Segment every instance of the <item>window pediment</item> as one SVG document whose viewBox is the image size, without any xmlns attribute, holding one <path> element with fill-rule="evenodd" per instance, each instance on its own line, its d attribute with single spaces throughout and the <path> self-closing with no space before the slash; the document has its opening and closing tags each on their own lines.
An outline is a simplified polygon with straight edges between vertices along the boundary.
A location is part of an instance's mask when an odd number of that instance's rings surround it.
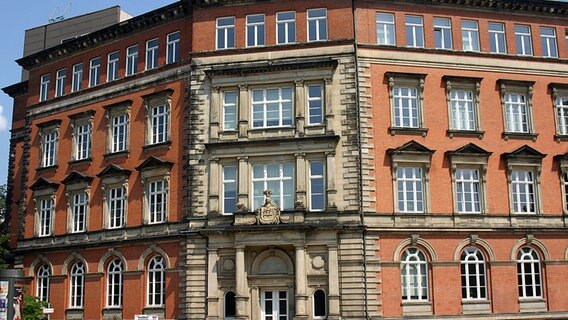
<svg viewBox="0 0 568 320">
<path fill-rule="evenodd" d="M 482 148 L 472 143 L 467 144 L 455 150 L 446 152 L 447 155 L 452 156 L 490 156 L 493 152 L 489 152 Z"/>
<path fill-rule="evenodd" d="M 163 168 L 169 169 L 173 166 L 173 162 L 163 160 L 157 157 L 151 156 L 151 157 L 147 159 L 141 164 L 137 167 L 136 168 L 137 171 L 143 171 L 152 169 Z"/>
<path fill-rule="evenodd" d="M 541 164 L 542 159 L 547 155 L 542 153 L 527 145 L 525 145 L 509 153 L 505 153 L 504 156 L 509 163 L 515 163 L 520 161 L 525 162 L 529 161 L 530 162 L 535 162 Z"/>
<path fill-rule="evenodd" d="M 41 177 L 29 188 L 34 191 L 35 191 L 47 189 L 51 189 L 55 190 L 58 188 L 59 184 L 54 182 L 49 179 Z"/>
<path fill-rule="evenodd" d="M 103 169 L 98 175 L 97 173 L 97 177 L 102 178 L 104 178 L 112 176 L 123 176 L 126 178 L 130 176 L 132 170 L 128 170 L 121 167 L 117 165 L 112 164 Z"/>
<path fill-rule="evenodd" d="M 435 151 L 428 148 L 413 140 L 404 144 L 397 148 L 391 148 L 386 151 L 390 154 L 394 161 L 396 158 L 408 156 L 415 157 L 422 157 L 427 158 L 427 161 L 429 161 L 431 156 Z"/>
<path fill-rule="evenodd" d="M 90 184 L 94 178 L 89 176 L 85 175 L 82 173 L 75 171 L 72 172 L 61 182 L 66 185 L 83 183 L 86 184 Z"/>
</svg>

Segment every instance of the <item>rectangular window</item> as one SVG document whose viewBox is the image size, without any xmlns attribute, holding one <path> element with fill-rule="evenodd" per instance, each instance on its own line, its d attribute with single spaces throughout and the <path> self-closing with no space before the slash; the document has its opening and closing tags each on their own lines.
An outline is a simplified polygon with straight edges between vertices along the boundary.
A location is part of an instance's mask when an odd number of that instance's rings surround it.
<svg viewBox="0 0 568 320">
<path fill-rule="evenodd" d="M 310 185 L 309 187 L 310 193 L 309 197 L 310 201 L 310 210 L 315 211 L 323 211 L 325 208 L 325 196 L 324 161 L 310 161 L 309 166 L 309 181 Z"/>
<path fill-rule="evenodd" d="M 488 27 L 489 31 L 490 51 L 492 53 L 506 54 L 507 52 L 506 42 L 505 27 L 503 23 L 490 22 Z"/>
<path fill-rule="evenodd" d="M 223 94 L 223 130 L 236 130 L 237 126 L 237 91 L 225 91 Z"/>
<path fill-rule="evenodd" d="M 126 76 L 134 75 L 137 71 L 138 61 L 138 45 L 136 45 L 127 48 L 126 64 Z"/>
<path fill-rule="evenodd" d="M 86 231 L 86 220 L 87 208 L 88 204 L 87 195 L 84 191 L 80 193 L 74 194 L 72 196 L 72 233 L 78 233 Z"/>
<path fill-rule="evenodd" d="M 148 188 L 148 196 L 149 218 L 148 223 L 153 224 L 162 223 L 166 221 L 167 206 L 167 191 L 165 183 L 162 179 L 161 181 L 153 181 L 149 183 Z"/>
<path fill-rule="evenodd" d="M 265 44 L 265 18 L 264 14 L 257 14 L 255 15 L 250 15 L 246 16 L 246 39 L 247 47 L 262 46 Z"/>
<path fill-rule="evenodd" d="M 319 41 L 323 41 L 327 40 L 327 9 L 322 8 L 320 9 L 308 9 L 307 12 L 308 34 L 308 42 Z"/>
<path fill-rule="evenodd" d="M 423 181 L 422 168 L 416 167 L 398 167 L 396 170 L 396 175 L 397 179 L 396 182 L 397 186 L 398 206 L 399 212 L 410 213 L 424 213 L 424 202 L 423 195 L 424 185 Z"/>
<path fill-rule="evenodd" d="M 108 201 L 109 223 L 109 229 L 123 228 L 125 221 L 125 208 L 126 203 L 125 198 L 125 191 L 123 187 L 118 187 L 109 189 L 108 194 Z"/>
<path fill-rule="evenodd" d="M 49 74 L 48 74 L 41 76 L 40 83 L 40 87 L 39 100 L 40 102 L 45 101 L 49 98 L 49 94 L 50 78 L 51 78 Z"/>
<path fill-rule="evenodd" d="M 291 44 L 296 42 L 296 13 L 292 11 L 293 12 L 280 12 L 276 13 L 276 24 L 277 40 L 277 44 Z"/>
<path fill-rule="evenodd" d="M 66 69 L 61 69 L 57 71 L 56 76 L 56 80 L 55 97 L 59 97 L 64 95 L 65 94 L 66 76 Z"/>
<path fill-rule="evenodd" d="M 558 127 L 558 134 L 563 135 L 568 135 L 568 96 L 558 96 L 556 99 L 556 108 Z"/>
<path fill-rule="evenodd" d="M 107 67 L 107 82 L 111 81 L 116 80 L 118 79 L 119 71 L 119 52 L 117 51 L 112 53 L 111 52 L 108 56 Z"/>
<path fill-rule="evenodd" d="M 272 193 L 272 199 L 278 206 L 281 210 L 290 210 L 294 208 L 295 189 L 294 186 L 294 165 L 291 163 L 282 163 L 280 164 L 263 164 L 253 165 L 253 173 L 252 177 L 253 187 L 253 208 L 256 209 L 260 207 L 264 202 L 265 198 L 264 191 L 269 189 Z"/>
<path fill-rule="evenodd" d="M 44 199 L 40 200 L 39 217 L 39 228 L 38 237 L 44 237 L 52 235 L 52 224 L 54 209 L 54 200 L 50 198 L 51 199 Z"/>
<path fill-rule="evenodd" d="M 480 51 L 479 39 L 478 22 L 476 21 L 462 20 L 462 35 L 463 51 L 473 51 L 477 52 Z"/>
<path fill-rule="evenodd" d="M 216 23 L 216 29 L 217 33 L 216 42 L 217 42 L 216 47 L 218 49 L 226 49 L 235 48 L 235 17 L 225 17 L 223 18 L 217 18 Z"/>
<path fill-rule="evenodd" d="M 252 91 L 253 126 L 253 128 L 261 128 L 285 126 L 291 126 L 293 119 L 293 98 L 292 93 L 293 91 L 291 87 L 286 87 L 282 88 L 262 89 L 256 89 Z"/>
<path fill-rule="evenodd" d="M 98 85 L 100 80 L 101 59 L 102 58 L 98 57 L 90 60 L 89 81 L 89 87 L 93 87 Z"/>
<path fill-rule="evenodd" d="M 564 210 L 567 211 L 568 211 L 568 172 L 566 172 L 562 174 L 563 179 L 562 183 L 563 185 L 565 202 L 564 206 L 565 206 Z"/>
<path fill-rule="evenodd" d="M 58 135 L 56 130 L 51 130 L 43 132 L 42 158 L 42 162 L 41 167 L 50 167 L 56 165 L 56 157 L 57 149 Z"/>
<path fill-rule="evenodd" d="M 452 39 L 451 20 L 448 18 L 434 18 L 434 24 L 435 44 L 437 49 L 443 49 L 452 50 Z"/>
<path fill-rule="evenodd" d="M 128 123 L 128 114 L 122 114 L 111 117 L 111 132 L 112 136 L 111 138 L 112 142 L 111 151 L 113 153 L 125 151 L 127 150 L 127 145 Z"/>
<path fill-rule="evenodd" d="M 481 213 L 480 192 L 480 182 L 478 169 L 457 169 L 455 173 L 456 185 L 456 197 L 459 213 Z"/>
<path fill-rule="evenodd" d="M 381 45 L 396 45 L 395 26 L 394 18 L 394 14 L 390 13 L 386 13 L 378 12 L 377 14 L 376 12 L 377 43 Z"/>
<path fill-rule="evenodd" d="M 308 124 L 312 125 L 315 124 L 323 124 L 323 112 L 324 108 L 323 99 L 323 86 L 320 84 L 316 85 L 308 85 L 308 107 L 309 119 Z"/>
<path fill-rule="evenodd" d="M 72 88 L 72 92 L 76 92 L 82 89 L 83 71 L 83 65 L 84 64 L 80 63 L 73 66 Z"/>
<path fill-rule="evenodd" d="M 556 31 L 554 28 L 546 27 L 540 27 L 542 46 L 543 57 L 554 58 L 558 58 L 558 51 L 556 37 Z"/>
<path fill-rule="evenodd" d="M 237 191 L 237 173 L 238 171 L 236 166 L 224 166 L 223 169 L 223 208 L 222 212 L 225 214 L 231 214 L 237 211 L 237 207 L 238 196 Z"/>
<path fill-rule="evenodd" d="M 506 126 L 506 132 L 517 133 L 529 133 L 528 112 L 526 102 L 525 95 L 521 94 L 510 94 L 508 93 L 504 95 L 505 102 Z"/>
<path fill-rule="evenodd" d="M 452 130 L 476 130 L 476 117 L 474 107 L 473 92 L 469 91 L 457 90 L 451 90 L 450 94 L 451 116 Z"/>
<path fill-rule="evenodd" d="M 168 141 L 168 137 L 169 115 L 168 106 L 166 104 L 157 106 L 151 108 L 151 144 L 163 143 Z"/>
<path fill-rule="evenodd" d="M 166 64 L 171 64 L 180 61 L 180 32 L 175 32 L 167 35 L 166 58 Z"/>
<path fill-rule="evenodd" d="M 146 70 L 150 70 L 158 67 L 158 55 L 159 39 L 154 39 L 146 42 Z"/>
<path fill-rule="evenodd" d="M 405 24 L 407 44 L 408 47 L 424 47 L 424 37 L 423 20 L 422 16 L 413 16 L 409 15 L 405 17 Z"/>
<path fill-rule="evenodd" d="M 84 160 L 90 158 L 91 152 L 91 123 L 83 123 L 85 124 L 75 125 L 75 141 L 76 147 L 75 160 Z"/>
<path fill-rule="evenodd" d="M 522 25 L 515 25 L 515 36 L 516 50 L 516 54 L 520 55 L 529 56 L 533 56 L 532 48 L 531 31 L 530 26 Z"/>
<path fill-rule="evenodd" d="M 405 87 L 393 87 L 393 93 L 395 126 L 405 128 L 420 128 L 420 120 L 417 92 L 417 88 Z"/>
<path fill-rule="evenodd" d="M 513 213 L 536 213 L 535 190 L 534 180 L 532 171 L 524 170 L 513 170 L 511 173 L 511 184 L 513 203 Z"/>
</svg>

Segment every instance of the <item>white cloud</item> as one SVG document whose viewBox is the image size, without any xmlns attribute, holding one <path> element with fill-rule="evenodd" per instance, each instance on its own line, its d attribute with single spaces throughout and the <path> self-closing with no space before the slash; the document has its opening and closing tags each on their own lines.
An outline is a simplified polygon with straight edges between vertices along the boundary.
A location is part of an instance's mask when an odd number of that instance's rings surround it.
<svg viewBox="0 0 568 320">
<path fill-rule="evenodd" d="M 0 132 L 9 130 L 9 126 L 7 118 L 5 114 L 4 113 L 4 108 L 1 104 L 0 107 Z"/>
</svg>

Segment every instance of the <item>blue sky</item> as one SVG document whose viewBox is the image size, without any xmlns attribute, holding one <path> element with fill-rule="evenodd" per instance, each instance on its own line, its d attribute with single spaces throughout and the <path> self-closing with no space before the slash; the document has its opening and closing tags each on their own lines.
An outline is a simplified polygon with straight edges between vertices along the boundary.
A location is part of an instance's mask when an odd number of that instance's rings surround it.
<svg viewBox="0 0 568 320">
<path fill-rule="evenodd" d="M 72 2 L 64 17 L 68 18 L 118 5 L 129 14 L 136 16 L 151 10 L 176 2 L 177 0 L 47 0 L 23 0 L 13 1 L 3 0 L 0 12 L 0 89 L 20 81 L 21 69 L 15 60 L 22 56 L 23 48 L 24 30 L 46 24 L 55 9 L 59 7 L 54 16 L 62 15 L 69 2 Z M 9 143 L 13 101 L 11 97 L 0 91 L 0 184 L 6 184 L 7 178 Z"/>
</svg>

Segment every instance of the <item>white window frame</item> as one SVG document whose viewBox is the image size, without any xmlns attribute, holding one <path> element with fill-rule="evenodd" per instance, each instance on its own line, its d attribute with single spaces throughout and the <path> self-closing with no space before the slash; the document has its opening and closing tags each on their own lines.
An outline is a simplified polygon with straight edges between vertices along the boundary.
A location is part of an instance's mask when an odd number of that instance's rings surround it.
<svg viewBox="0 0 568 320">
<path fill-rule="evenodd" d="M 540 255 L 536 250 L 530 247 L 522 247 L 517 254 L 517 269 L 521 272 L 517 274 L 518 281 L 519 299 L 528 299 L 543 298 L 543 294 L 542 271 Z M 526 282 L 530 277 L 530 283 Z M 529 288 L 532 293 L 529 292 Z"/>
<path fill-rule="evenodd" d="M 406 15 L 405 18 L 406 42 L 407 47 L 418 48 L 423 48 L 425 44 L 424 29 L 424 22 L 422 16 L 412 15 Z M 408 21 L 413 18 L 417 18 L 420 19 L 420 23 Z"/>
<path fill-rule="evenodd" d="M 90 111 L 85 114 L 75 115 L 71 116 L 71 125 L 73 132 L 72 142 L 72 146 L 71 150 L 72 154 L 71 157 L 72 161 L 78 161 L 87 160 L 91 159 L 92 153 L 92 138 L 94 118 L 94 111 Z"/>
<path fill-rule="evenodd" d="M 542 51 L 543 57 L 548 58 L 558 58 L 558 47 L 556 37 L 556 29 L 552 27 L 546 27 L 540 26 L 540 32 L 542 47 Z M 544 31 L 552 31 L 552 34 L 545 34 Z"/>
<path fill-rule="evenodd" d="M 151 70 L 157 68 L 159 65 L 159 38 L 156 38 L 146 41 L 145 58 L 146 63 L 145 66 L 145 70 Z"/>
<path fill-rule="evenodd" d="M 126 49 L 126 65 L 125 76 L 129 76 L 133 75 L 137 73 L 138 63 L 138 45 L 134 45 L 129 47 Z"/>
<path fill-rule="evenodd" d="M 173 91 L 169 90 L 168 91 L 160 92 L 144 98 L 144 105 L 146 112 L 146 139 L 145 144 L 146 146 L 166 144 L 171 142 L 171 123 L 172 103 L 171 96 Z"/>
<path fill-rule="evenodd" d="M 308 162 L 309 180 L 309 207 L 310 211 L 322 211 L 326 210 L 326 176 L 325 178 L 326 171 L 325 160 L 311 160 Z M 323 207 L 317 209 L 314 205 L 315 201 L 314 197 L 321 197 Z M 312 165 L 316 164 L 321 164 L 321 173 L 314 173 L 314 169 Z M 321 185 L 321 190 L 314 189 L 319 185 Z"/>
<path fill-rule="evenodd" d="M 453 50 L 452 31 L 452 26 L 450 18 L 440 17 L 434 17 L 433 23 L 434 27 L 435 43 L 436 49 L 449 50 Z M 439 46 L 437 40 L 439 36 L 440 42 Z"/>
<path fill-rule="evenodd" d="M 251 199 L 252 203 L 251 208 L 259 208 L 265 201 L 264 191 L 268 189 L 272 192 L 272 199 L 278 206 L 282 210 L 290 210 L 294 209 L 295 195 L 296 188 L 295 181 L 295 173 L 296 169 L 293 162 L 271 162 L 269 163 L 262 163 L 252 164 L 252 171 L 251 175 L 252 181 L 251 185 L 252 195 Z M 268 166 L 278 166 L 278 177 L 268 177 Z M 292 194 L 288 196 L 289 203 L 287 206 L 284 192 L 286 184 L 290 184 L 292 188 Z M 277 182 L 279 185 L 279 192 L 271 189 L 268 186 L 270 182 Z M 255 168 L 260 168 L 263 173 L 262 177 L 255 176 Z M 259 194 L 255 193 L 255 184 L 263 184 Z M 285 175 L 285 171 L 292 171 L 289 176 Z"/>
<path fill-rule="evenodd" d="M 85 191 L 70 193 L 68 197 L 70 202 L 71 210 L 70 233 L 81 233 L 87 231 L 87 223 L 89 207 L 89 193 Z"/>
<path fill-rule="evenodd" d="M 38 206 L 37 210 L 38 212 L 38 224 L 37 237 L 47 237 L 53 235 L 55 212 L 55 196 L 50 197 L 42 197 L 37 200 Z"/>
<path fill-rule="evenodd" d="M 51 75 L 49 74 L 45 74 L 41 76 L 40 81 L 40 85 L 39 102 L 41 102 L 45 101 L 49 99 L 49 91 Z"/>
<path fill-rule="evenodd" d="M 36 296 L 39 301 L 49 302 L 50 284 L 51 271 L 50 267 L 47 263 L 43 263 L 42 265 L 37 268 L 36 275 Z"/>
<path fill-rule="evenodd" d="M 512 81 L 504 80 L 499 80 L 501 95 L 501 101 L 503 110 L 504 128 L 504 136 L 515 135 L 527 135 L 533 138 L 536 138 L 534 127 L 532 111 L 533 82 Z"/>
<path fill-rule="evenodd" d="M 478 21 L 474 20 L 462 20 L 461 31 L 462 29 L 462 42 L 464 51 L 478 52 L 480 51 L 479 32 L 479 28 Z M 466 27 L 466 23 L 471 23 L 472 26 L 467 26 Z M 473 27 L 473 24 L 475 24 L 475 27 Z"/>
<path fill-rule="evenodd" d="M 61 69 L 57 70 L 56 75 L 55 96 L 56 97 L 60 97 L 64 95 L 65 95 L 66 77 L 66 68 Z"/>
<path fill-rule="evenodd" d="M 425 130 L 424 113 L 424 90 L 425 76 L 418 74 L 408 74 L 388 73 L 386 74 L 389 85 L 389 94 L 391 110 L 391 132 L 399 129 L 408 130 Z M 414 113 L 416 113 L 414 120 L 406 124 L 404 123 L 404 119 L 398 115 L 402 115 L 405 108 L 409 108 L 414 109 Z M 404 100 L 414 101 L 417 108 L 413 108 L 409 103 L 407 107 L 403 104 Z M 404 94 L 406 90 L 408 93 Z"/>
<path fill-rule="evenodd" d="M 464 133 L 466 132 L 482 134 L 481 130 L 480 103 L 480 98 L 481 78 L 444 77 L 446 88 L 446 97 L 448 106 L 449 124 L 449 132 L 454 133 Z"/>
<path fill-rule="evenodd" d="M 106 306 L 110 308 L 121 308 L 123 303 L 123 281 L 124 263 L 118 258 L 114 258 L 108 263 L 107 268 L 106 302 Z"/>
<path fill-rule="evenodd" d="M 296 11 L 288 11 L 284 12 L 276 12 L 276 41 L 279 45 L 296 43 Z M 286 18 L 282 16 L 288 14 L 292 14 L 294 18 Z M 280 41 L 280 35 L 281 31 L 283 33 L 284 41 Z"/>
<path fill-rule="evenodd" d="M 498 22 L 489 22 L 488 27 L 490 46 L 490 52 L 496 54 L 507 54 L 507 48 L 506 37 L 505 24 Z M 502 42 L 503 46 L 499 46 Z M 493 45 L 494 49 L 491 48 Z"/>
<path fill-rule="evenodd" d="M 72 89 L 71 92 L 76 92 L 81 90 L 82 89 L 83 71 L 83 66 L 82 62 L 77 64 L 73 65 L 72 85 Z"/>
<path fill-rule="evenodd" d="M 515 25 L 514 28 L 515 32 L 516 54 L 522 56 L 532 56 L 533 54 L 532 42 L 531 27 L 528 25 Z M 527 28 L 528 31 L 519 29 L 521 28 Z"/>
<path fill-rule="evenodd" d="M 477 214 L 482 213 L 483 202 L 482 195 L 482 178 L 479 169 L 475 168 L 457 168 L 454 173 L 455 177 L 455 183 L 457 212 L 463 214 Z M 464 173 L 469 172 L 468 176 L 464 178 Z M 471 207 L 471 209 L 467 209 L 468 203 Z M 469 191 L 466 191 L 467 187 L 469 187 Z"/>
<path fill-rule="evenodd" d="M 401 277 L 402 299 L 403 302 L 425 302 L 429 301 L 429 290 L 428 261 L 426 256 L 423 251 L 415 247 L 411 247 L 402 252 L 401 259 Z M 413 274 L 412 270 L 417 271 Z M 416 293 L 416 295 L 412 295 L 412 293 Z"/>
<path fill-rule="evenodd" d="M 512 205 L 511 211 L 515 214 L 535 214 L 539 213 L 538 198 L 536 179 L 534 170 L 518 168 L 513 168 L 510 173 L 511 178 L 510 189 L 512 201 L 511 205 Z"/>
<path fill-rule="evenodd" d="M 119 77 L 119 60 L 120 58 L 119 51 L 116 51 L 109 53 L 107 57 L 107 82 L 113 81 L 118 79 Z"/>
<path fill-rule="evenodd" d="M 107 194 L 107 201 L 108 223 L 108 229 L 119 229 L 125 227 L 126 223 L 127 192 L 125 186 L 116 186 L 108 188 Z"/>
<path fill-rule="evenodd" d="M 223 119 L 223 131 L 232 131 L 237 130 L 238 123 L 239 97 L 239 90 L 227 90 L 222 92 L 223 103 L 222 107 Z M 227 95 L 234 95 L 234 99 L 228 99 Z"/>
<path fill-rule="evenodd" d="M 564 92 L 553 89 L 553 97 L 555 113 L 557 129 L 556 128 L 557 135 L 561 136 L 568 135 L 568 91 Z"/>
<path fill-rule="evenodd" d="M 180 61 L 180 43 L 181 35 L 179 31 L 174 32 L 170 33 L 167 36 L 166 53 L 166 64 L 170 64 L 175 63 Z"/>
<path fill-rule="evenodd" d="M 426 205 L 425 196 L 425 187 L 426 189 L 424 169 L 420 166 L 400 166 L 395 169 L 396 179 L 396 190 L 397 212 L 402 213 L 426 213 L 425 207 Z M 410 191 L 413 195 L 413 199 L 408 199 L 407 196 Z M 411 173 L 410 177 L 406 173 Z"/>
<path fill-rule="evenodd" d="M 216 43 L 216 50 L 223 50 L 228 49 L 235 48 L 236 41 L 235 26 L 235 19 L 234 15 L 229 17 L 220 17 L 216 19 L 216 37 L 215 35 Z M 225 21 L 229 24 L 220 25 L 220 23 Z M 232 44 L 230 39 L 229 35 L 232 35 Z M 229 19 L 231 19 L 233 23 L 229 23 Z M 223 35 L 223 41 L 221 41 L 221 35 Z"/>
<path fill-rule="evenodd" d="M 307 10 L 307 36 L 308 42 L 324 41 L 328 40 L 329 34 L 328 36 L 327 15 L 327 8 L 314 8 Z M 314 37 L 311 37 L 312 28 L 315 28 L 314 33 L 315 31 Z M 320 13 L 323 12 L 323 15 Z"/>
<path fill-rule="evenodd" d="M 107 120 L 107 133 L 106 154 L 114 154 L 129 151 L 130 120 L 131 102 L 128 101 L 123 103 L 115 104 L 105 107 L 106 111 L 105 116 Z"/>
<path fill-rule="evenodd" d="M 78 309 L 83 308 L 84 304 L 85 272 L 85 266 L 83 262 L 77 261 L 79 262 L 74 263 L 70 271 L 69 282 L 69 308 Z"/>
<path fill-rule="evenodd" d="M 165 296 L 166 280 L 165 282 L 166 268 L 165 260 L 161 255 L 156 255 L 150 259 L 147 265 L 147 307 L 163 307 L 165 304 Z"/>
<path fill-rule="evenodd" d="M 382 45 L 396 46 L 396 34 L 395 17 L 394 13 L 382 12 L 376 12 L 376 26 L 377 40 L 377 44 Z"/>
<path fill-rule="evenodd" d="M 89 69 L 89 87 L 93 87 L 99 85 L 100 83 L 101 63 L 101 59 L 100 57 L 96 57 L 90 60 Z"/>
<path fill-rule="evenodd" d="M 251 95 L 251 100 L 252 128 L 255 129 L 263 128 L 284 127 L 292 126 L 294 119 L 294 87 L 285 87 L 267 88 L 263 88 L 253 89 Z M 274 125 L 268 124 L 268 104 L 272 104 L 274 103 L 278 103 L 278 123 Z M 268 100 L 267 93 L 272 90 L 278 90 L 278 100 Z M 262 113 L 262 125 L 257 124 L 254 117 L 255 113 Z M 261 101 L 255 101 L 255 92 L 262 92 L 263 100 Z M 283 90 L 290 90 L 290 99 L 283 98 Z M 255 107 L 259 107 L 263 109 L 259 112 L 255 112 Z M 289 117 L 285 117 L 285 113 L 289 113 Z M 287 107 L 289 104 L 289 111 Z"/>
<path fill-rule="evenodd" d="M 461 275 L 462 293 L 462 300 L 467 301 L 483 301 L 488 299 L 487 290 L 487 271 L 484 254 L 477 247 L 467 247 L 462 251 L 460 262 Z"/>
<path fill-rule="evenodd" d="M 260 298 L 261 310 L 261 320 L 272 319 L 281 319 L 284 315 L 288 320 L 290 316 L 289 308 L 290 304 L 289 295 L 287 288 L 282 288 L 280 289 L 274 289 L 276 290 L 266 289 L 260 291 L 261 300 Z M 272 307 L 273 311 L 271 315 L 266 314 L 266 293 L 271 291 L 272 297 L 270 300 L 272 303 Z M 279 295 L 280 292 L 285 292 L 286 294 L 285 301 L 286 299 L 286 306 L 285 310 L 280 310 L 280 303 L 283 299 Z"/>
<path fill-rule="evenodd" d="M 266 23 L 266 18 L 264 14 L 254 14 L 246 16 L 246 47 L 252 47 L 265 46 Z M 249 21 L 258 18 L 262 18 L 262 21 Z"/>
<path fill-rule="evenodd" d="M 163 223 L 167 221 L 168 204 L 168 188 L 167 181 L 163 180 L 152 180 L 145 183 L 147 184 L 148 220 L 148 224 L 158 224 Z"/>
<path fill-rule="evenodd" d="M 320 83 L 321 84 L 308 84 L 306 88 L 307 102 L 308 106 L 307 110 L 308 120 L 308 125 L 320 125 L 324 123 L 325 113 L 325 96 L 324 85 Z M 319 88 L 318 94 L 312 95 L 312 88 L 318 90 Z"/>
<path fill-rule="evenodd" d="M 58 123 L 57 125 L 40 128 L 41 146 L 41 152 L 40 167 L 45 168 L 52 167 L 57 165 L 58 155 L 57 157 L 58 151 L 59 125 Z"/>
<path fill-rule="evenodd" d="M 229 215 L 233 214 L 237 210 L 238 198 L 238 176 L 239 178 L 238 166 L 234 165 L 227 165 L 222 167 L 222 188 L 221 192 L 222 196 L 222 210 L 221 212 L 225 215 Z M 227 201 L 229 200 L 234 200 L 235 206 L 233 211 L 228 208 Z M 227 170 L 234 170 L 234 178 L 227 178 L 228 174 L 227 175 Z M 228 195 L 227 190 L 230 186 L 234 191 L 234 196 L 232 197 Z"/>
</svg>

